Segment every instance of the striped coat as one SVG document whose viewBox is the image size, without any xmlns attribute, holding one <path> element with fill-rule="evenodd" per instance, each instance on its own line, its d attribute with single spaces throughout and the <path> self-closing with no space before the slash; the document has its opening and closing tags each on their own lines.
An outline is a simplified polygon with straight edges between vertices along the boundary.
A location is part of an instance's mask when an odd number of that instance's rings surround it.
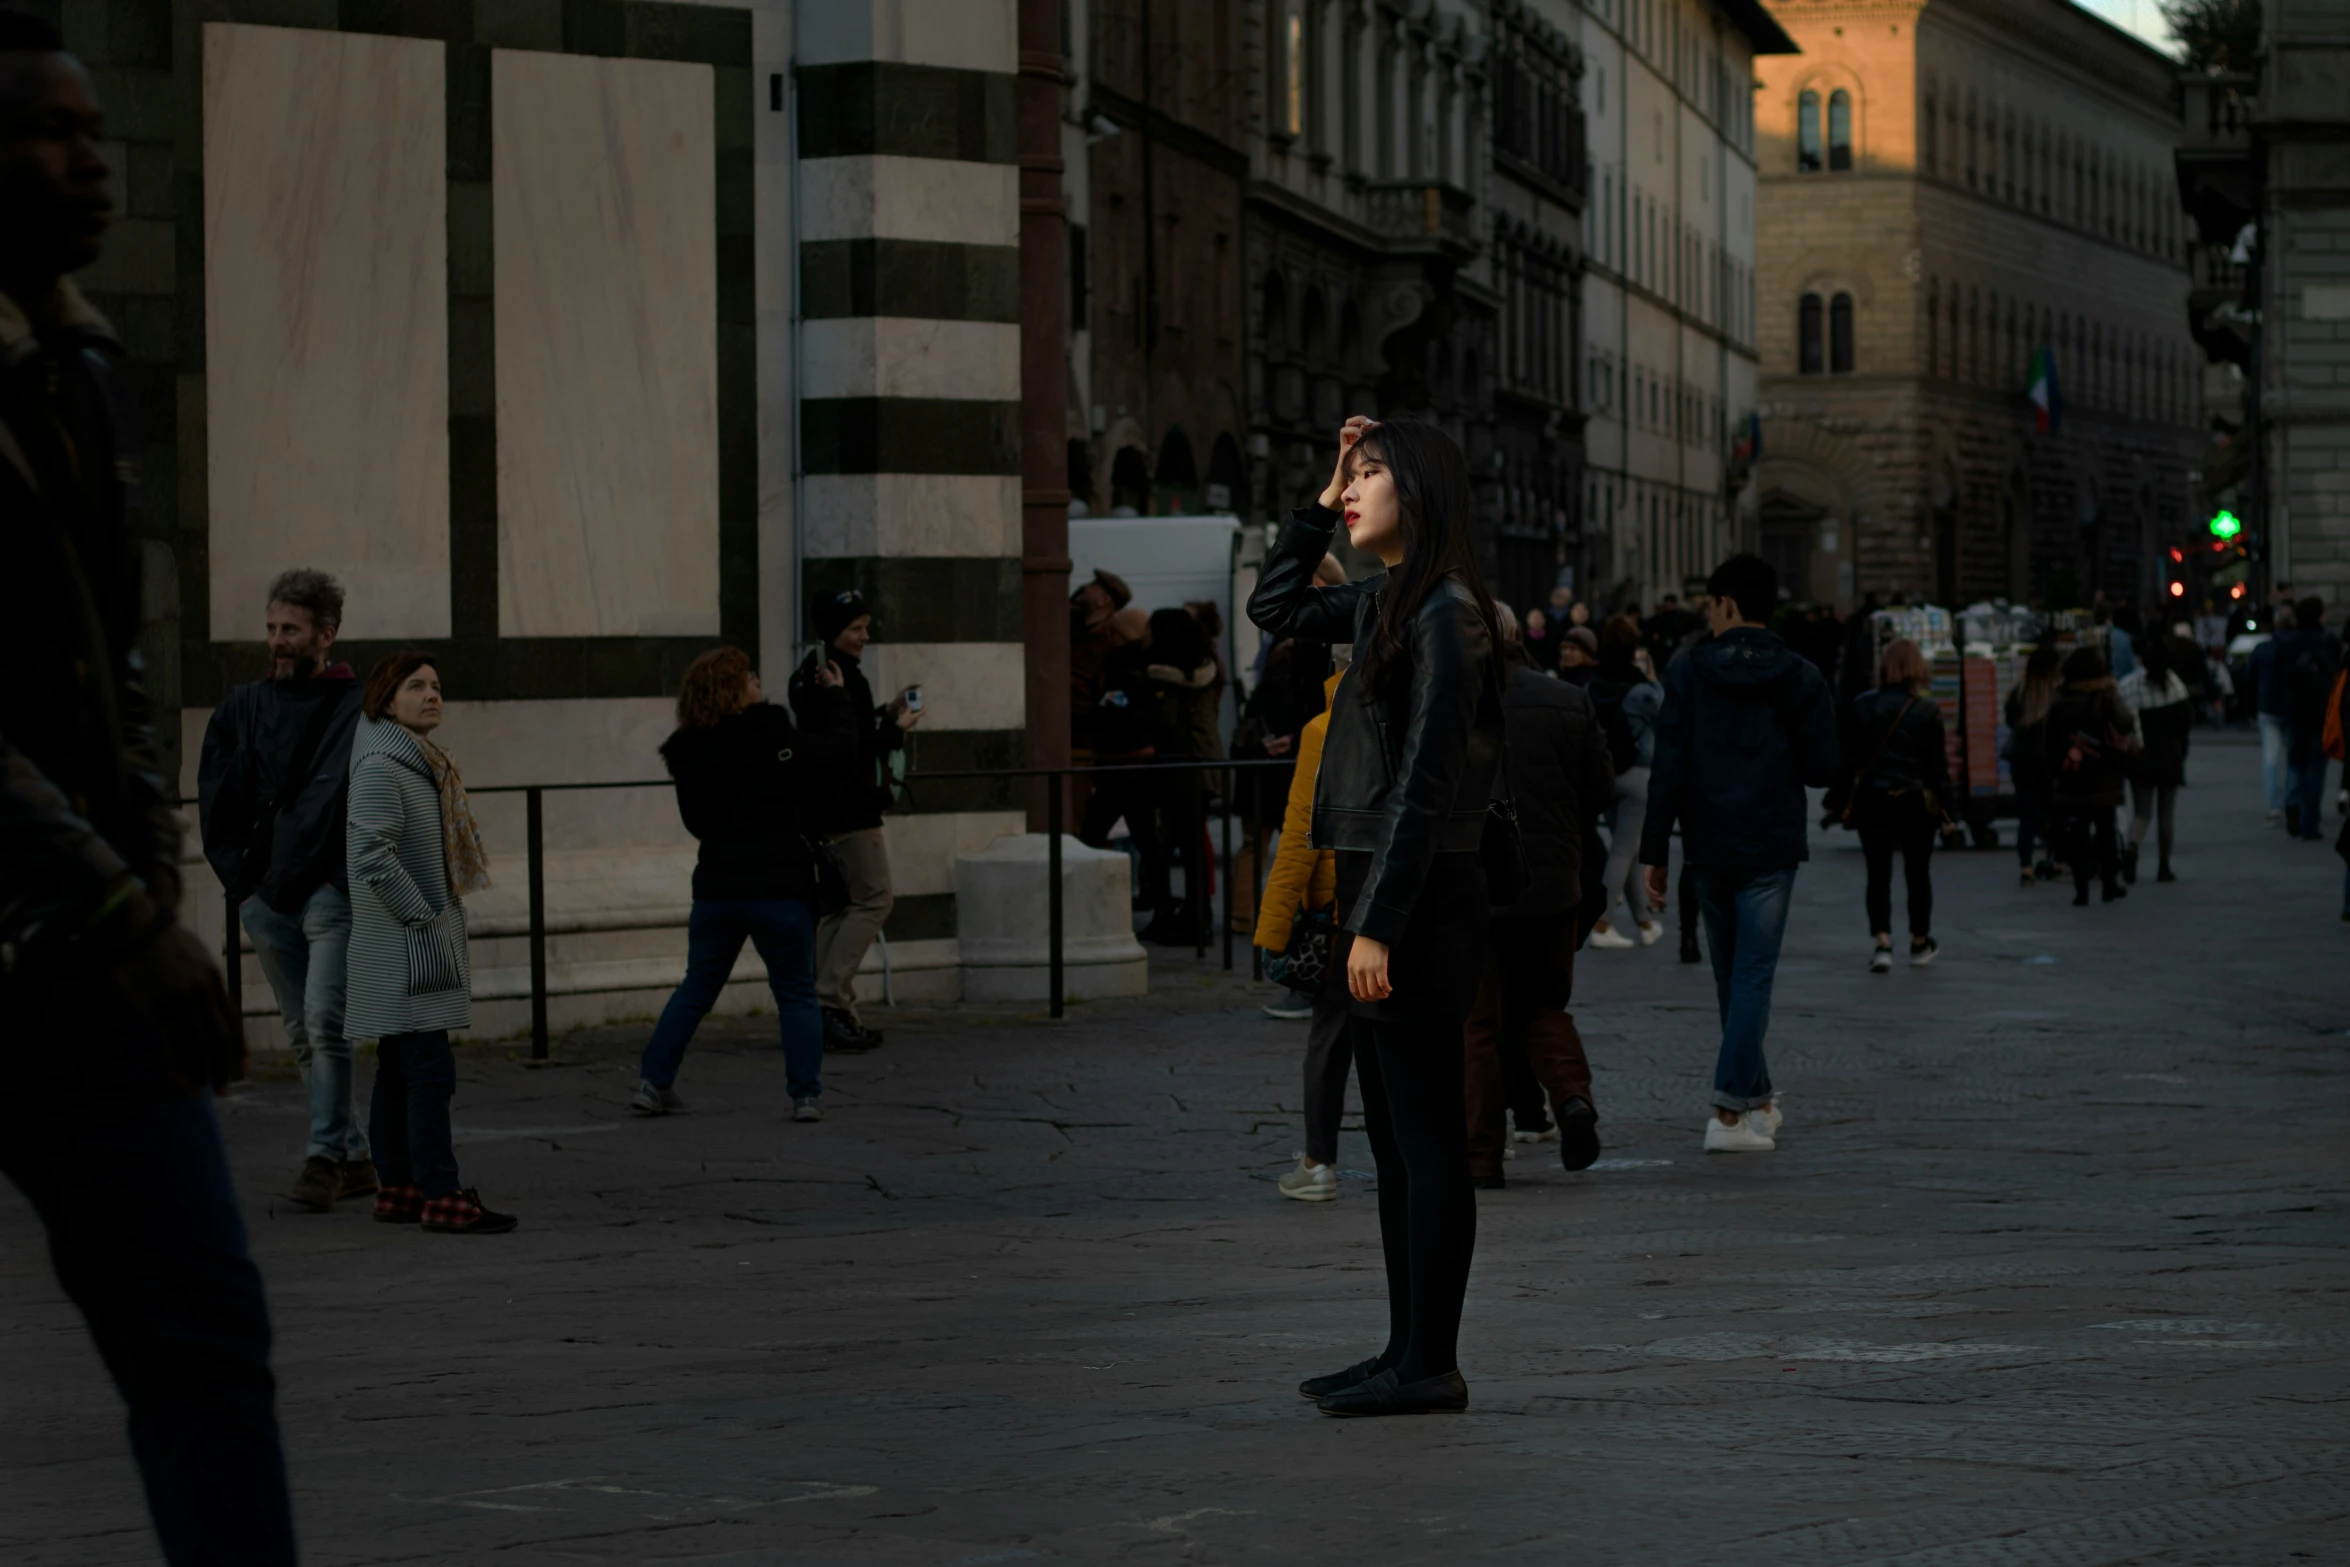
<svg viewBox="0 0 2350 1567">
<path fill-rule="evenodd" d="M 352 919 L 347 965 L 346 1034 L 355 1039 L 467 1027 L 470 1021 L 470 979 L 464 909 L 449 893 L 439 789 L 415 735 L 394 721 L 360 718 L 352 746 L 346 848 Z"/>
</svg>

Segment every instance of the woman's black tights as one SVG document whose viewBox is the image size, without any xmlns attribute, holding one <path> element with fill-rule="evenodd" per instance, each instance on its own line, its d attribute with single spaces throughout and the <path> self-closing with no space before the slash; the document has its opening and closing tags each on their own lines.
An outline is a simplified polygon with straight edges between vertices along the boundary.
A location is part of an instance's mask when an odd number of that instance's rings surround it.
<svg viewBox="0 0 2350 1567">
<path fill-rule="evenodd" d="M 1459 1327 L 1475 1240 L 1476 1202 L 1468 1168 L 1462 1027 L 1379 1022 L 1350 1018 L 1366 1133 L 1376 1162 L 1382 1238 L 1390 1304 L 1390 1339 L 1381 1359 L 1405 1384 L 1456 1370 Z"/>
</svg>

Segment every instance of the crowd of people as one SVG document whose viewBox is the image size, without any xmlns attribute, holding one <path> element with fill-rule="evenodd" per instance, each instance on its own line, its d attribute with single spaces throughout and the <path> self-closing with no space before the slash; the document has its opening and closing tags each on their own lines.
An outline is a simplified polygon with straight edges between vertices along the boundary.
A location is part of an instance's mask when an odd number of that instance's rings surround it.
<svg viewBox="0 0 2350 1567">
<path fill-rule="evenodd" d="M 1375 1161 L 1391 1328 L 1376 1354 L 1299 1388 L 1334 1416 L 1463 1409 L 1457 1345 L 1481 1188 L 1501 1185 L 1506 1125 L 1553 1138 L 1570 1170 L 1600 1157 L 1599 1109 L 1570 1006 L 1576 953 L 1656 941 L 1677 837 L 1684 958 L 1711 960 L 1721 1030 L 1702 1144 L 1709 1153 L 1769 1153 L 1786 1125 L 1764 1050 L 1779 951 L 1808 837 L 1811 790 L 1836 786 L 1867 857 L 1871 969 L 1891 967 L 1891 860 L 1906 867 L 1911 964 L 1935 957 L 1929 867 L 1949 780 L 1918 648 L 1900 640 L 1856 672 L 1852 631 L 1818 610 L 1788 615 L 1772 566 L 1748 554 L 1721 563 L 1699 604 L 1599 617 L 1563 594 L 1519 621 L 1482 586 L 1471 544 L 1472 487 L 1460 449 L 1432 423 L 1347 421 L 1327 488 L 1289 521 L 1248 606 L 1270 643 L 1245 748 L 1296 765 L 1256 813 L 1273 864 L 1255 936 L 1306 999 L 1308 1151 L 1280 1190 L 1310 1201 L 1337 1195 L 1336 1135 L 1351 1067 Z M 182 920 L 177 799 L 161 773 L 142 682 L 138 424 L 120 342 L 69 280 L 98 257 L 111 207 L 92 83 L 45 21 L 0 11 L 0 498 L 20 568 L 0 577 L 0 620 L 21 676 L 0 688 L 0 1011 L 16 1075 L 0 1116 L 0 1162 L 46 1227 L 53 1262 L 130 1410 L 129 1435 L 167 1559 L 282 1565 L 295 1557 L 264 1302 L 209 1096 L 245 1075 L 243 1031 L 218 961 Z M 202 853 L 238 908 L 307 1085 L 310 1127 L 289 1200 L 314 1212 L 370 1197 L 376 1220 L 454 1236 L 515 1230 L 459 1172 L 450 1129 L 454 1034 L 472 1021 L 467 903 L 492 873 L 457 761 L 440 741 L 446 695 L 432 654 L 400 650 L 361 674 L 333 657 L 345 594 L 324 572 L 289 569 L 261 603 L 269 670 L 215 707 L 198 762 Z M 892 903 L 880 822 L 919 691 L 877 700 L 861 669 L 873 617 L 852 590 L 815 606 L 818 643 L 776 705 L 741 651 L 713 648 L 686 671 L 664 757 L 697 852 L 686 974 L 647 1041 L 632 1110 L 674 1114 L 681 1059 L 748 940 L 768 967 L 794 1121 L 820 1121 L 822 1055 L 881 1043 L 859 1019 L 854 978 Z M 2114 616 L 2107 644 L 2031 661 L 2011 718 L 2011 763 L 2077 892 L 2120 898 L 2150 832 L 2168 880 L 2177 792 L 2199 687 L 2190 658 Z M 1072 602 L 1076 736 L 1088 761 L 1218 759 L 1216 609 L 1203 603 L 1141 614 L 1106 573 Z M 2327 757 L 2340 755 L 2345 689 L 2321 601 L 2304 597 L 2248 663 L 2273 818 L 2299 840 L 2321 838 Z M 1103 774 L 1083 817 L 1089 842 L 1123 824 L 1142 849 L 1154 941 L 1197 941 L 1207 910 L 1201 774 Z M 375 1040 L 378 1061 L 365 1129 L 357 1116 L 353 1040 Z M 1351 583 L 1330 554 L 1337 529 L 1385 569 Z"/>
<path fill-rule="evenodd" d="M 1353 419 L 1344 427 L 1332 480 L 1279 537 L 1248 609 L 1269 640 L 1253 717 L 1260 754 L 1293 756 L 1252 939 L 1289 995 L 1265 1012 L 1306 1021 L 1304 1149 L 1277 1183 L 1283 1197 L 1325 1203 L 1341 1193 L 1336 1153 L 1350 1063 L 1376 1168 L 1390 1312 L 1389 1341 L 1370 1359 L 1299 1386 L 1328 1414 L 1374 1415 L 1464 1408 L 1456 1344 L 1479 1190 L 1505 1187 L 1509 1139 L 1555 1142 L 1565 1169 L 1587 1169 L 1602 1152 L 1590 1065 L 1569 1009 L 1577 951 L 1637 948 L 1659 939 L 1676 837 L 1681 847 L 1684 958 L 1712 962 L 1720 1030 L 1704 1151 L 1774 1152 L 1786 1119 L 1765 1055 L 1773 982 L 1798 869 L 1807 858 L 1811 791 L 1825 790 L 1826 817 L 1859 837 L 1871 974 L 1894 969 L 1893 863 L 1903 866 L 1908 966 L 1936 961 L 1932 856 L 1960 836 L 1944 720 L 1926 650 L 1865 618 L 1786 606 L 1773 567 L 1750 554 L 1723 561 L 1689 611 L 1668 598 L 1654 615 L 1593 615 L 1563 591 L 1522 620 L 1485 591 L 1466 542 L 1467 493 L 1458 451 L 1430 425 Z M 2142 628 L 2126 608 L 2096 617 L 2094 633 L 2033 648 L 2006 703 L 2002 757 L 2015 784 L 2022 885 L 2070 878 L 2076 906 L 2125 898 L 2151 835 L 2157 883 L 2174 882 L 2176 804 L 2210 662 L 2185 628 Z M 2277 820 L 2314 838 L 2328 755 L 2339 758 L 2350 696 L 2319 602 L 2309 598 L 2250 662 L 2253 695 L 2273 741 Z M 1386 569 L 1351 584 L 1329 550 L 1339 527 Z"/>
</svg>

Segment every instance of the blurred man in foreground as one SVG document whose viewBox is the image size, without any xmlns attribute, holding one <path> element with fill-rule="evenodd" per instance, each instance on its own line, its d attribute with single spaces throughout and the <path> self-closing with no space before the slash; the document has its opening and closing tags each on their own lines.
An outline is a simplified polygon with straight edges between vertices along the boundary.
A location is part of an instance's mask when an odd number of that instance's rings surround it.
<svg viewBox="0 0 2350 1567">
<path fill-rule="evenodd" d="M 89 77 L 45 21 L 0 9 L 0 532 L 12 569 L 0 576 L 0 632 L 13 678 L 0 684 L 0 1051 L 11 1089 L 0 1101 L 0 1165 L 42 1217 L 60 1282 L 79 1308 L 129 1409 L 130 1438 L 166 1559 L 176 1563 L 291 1564 L 292 1530 L 274 1411 L 267 1317 L 209 1098 L 243 1071 L 241 1032 L 212 953 L 176 919 L 178 831 L 154 758 L 137 654 L 141 583 L 135 414 L 112 333 L 66 279 L 97 258 L 111 213 L 99 111 Z"/>
</svg>

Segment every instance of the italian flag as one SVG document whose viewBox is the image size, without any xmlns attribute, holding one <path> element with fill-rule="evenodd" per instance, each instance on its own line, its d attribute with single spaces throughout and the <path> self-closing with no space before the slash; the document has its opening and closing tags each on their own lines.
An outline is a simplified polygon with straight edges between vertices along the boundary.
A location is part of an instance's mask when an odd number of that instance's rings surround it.
<svg viewBox="0 0 2350 1567">
<path fill-rule="evenodd" d="M 2026 396 L 2033 405 L 2036 434 L 2053 434 L 2061 421 L 2062 401 L 2053 351 L 2043 344 L 2034 354 Z"/>
</svg>

